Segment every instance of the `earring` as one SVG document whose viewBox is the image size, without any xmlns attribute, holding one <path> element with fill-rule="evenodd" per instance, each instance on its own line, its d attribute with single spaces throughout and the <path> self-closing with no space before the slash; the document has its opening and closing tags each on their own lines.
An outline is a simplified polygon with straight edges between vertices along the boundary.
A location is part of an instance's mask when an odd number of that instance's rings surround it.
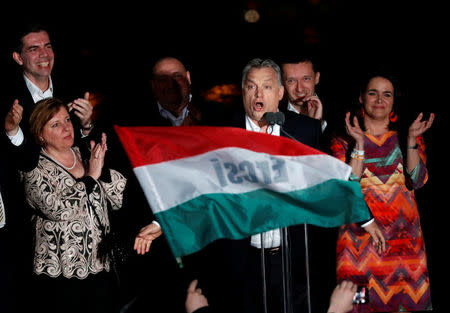
<svg viewBox="0 0 450 313">
<path fill-rule="evenodd" d="M 365 112 L 364 108 L 361 108 L 361 117 L 364 118 L 365 116 Z"/>
<path fill-rule="evenodd" d="M 389 116 L 389 118 L 390 122 L 395 123 L 397 121 L 398 117 L 393 111 L 392 111 Z"/>
</svg>

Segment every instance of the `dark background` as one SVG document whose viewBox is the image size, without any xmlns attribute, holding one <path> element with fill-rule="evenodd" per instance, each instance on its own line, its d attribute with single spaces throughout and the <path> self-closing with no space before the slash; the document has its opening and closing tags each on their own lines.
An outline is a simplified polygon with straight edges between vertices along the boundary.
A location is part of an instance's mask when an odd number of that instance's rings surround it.
<svg viewBox="0 0 450 313">
<path fill-rule="evenodd" d="M 103 110 L 111 116 L 113 122 L 120 122 L 120 117 L 143 113 L 148 102 L 149 64 L 158 56 L 168 53 L 180 56 L 190 70 L 194 91 L 199 94 L 215 85 L 232 83 L 240 86 L 241 71 L 247 61 L 254 57 L 267 57 L 276 60 L 287 51 L 313 48 L 320 53 L 322 61 L 321 80 L 318 90 L 319 96 L 326 96 L 325 111 L 331 119 L 343 119 L 345 108 L 357 99 L 357 79 L 368 64 L 381 63 L 391 66 L 397 72 L 406 101 L 402 101 L 403 111 L 412 117 L 421 111 L 435 112 L 437 116 L 433 127 L 425 136 L 428 154 L 429 182 L 417 195 L 427 249 L 433 301 L 435 312 L 445 312 L 445 292 L 449 290 L 446 261 L 448 213 L 449 207 L 445 196 L 446 187 L 448 132 L 445 124 L 448 104 L 448 24 L 443 3 L 403 1 L 346 1 L 340 0 L 258 1 L 246 1 L 172 2 L 174 1 L 135 3 L 130 1 L 102 4 L 86 1 L 50 3 L 26 3 L 14 4 L 0 13 L 2 38 L 7 39 L 17 23 L 41 17 L 52 26 L 51 35 L 55 52 L 55 73 L 70 83 L 85 86 L 86 90 L 103 94 L 109 100 Z M 3 45 L 1 57 L 3 79 L 8 79 L 8 72 L 16 69 L 10 56 L 10 51 Z M 251 8 L 258 10 L 261 19 L 256 23 L 249 23 L 244 20 L 245 11 Z"/>
</svg>

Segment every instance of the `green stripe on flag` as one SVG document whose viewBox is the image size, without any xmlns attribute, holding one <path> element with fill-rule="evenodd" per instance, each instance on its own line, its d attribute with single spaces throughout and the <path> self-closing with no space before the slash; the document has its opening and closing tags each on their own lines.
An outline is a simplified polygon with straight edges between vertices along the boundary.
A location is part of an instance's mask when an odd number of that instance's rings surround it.
<svg viewBox="0 0 450 313">
<path fill-rule="evenodd" d="M 239 194 L 206 194 L 167 210 L 156 214 L 175 257 L 191 254 L 200 250 L 211 242 L 221 238 L 240 239 L 275 228 L 305 223 L 323 227 L 337 227 L 341 225 L 363 221 L 370 219 L 369 210 L 364 200 L 359 183 L 355 182 L 332 179 L 309 188 L 287 193 L 279 193 L 265 189 Z"/>
</svg>

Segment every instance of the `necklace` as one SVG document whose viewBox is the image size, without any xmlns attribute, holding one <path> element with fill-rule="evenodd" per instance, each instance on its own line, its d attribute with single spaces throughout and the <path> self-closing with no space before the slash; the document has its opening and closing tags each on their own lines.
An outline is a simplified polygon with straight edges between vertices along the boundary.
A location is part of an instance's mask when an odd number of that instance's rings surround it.
<svg viewBox="0 0 450 313">
<path fill-rule="evenodd" d="M 74 161 L 72 166 L 71 167 L 67 167 L 62 164 L 56 160 L 52 157 L 50 155 L 43 147 L 42 150 L 49 158 L 62 167 L 67 170 L 71 170 L 76 166 L 77 162 L 77 158 L 73 149 L 71 147 L 70 149 L 73 155 L 73 157 Z"/>
</svg>

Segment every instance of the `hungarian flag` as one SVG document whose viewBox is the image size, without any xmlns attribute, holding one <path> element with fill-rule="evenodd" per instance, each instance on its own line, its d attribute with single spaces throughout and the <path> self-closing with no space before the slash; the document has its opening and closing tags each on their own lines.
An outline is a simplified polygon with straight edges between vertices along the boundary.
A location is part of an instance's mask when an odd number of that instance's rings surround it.
<svg viewBox="0 0 450 313">
<path fill-rule="evenodd" d="M 259 133 L 231 127 L 183 126 L 178 127 L 126 127 L 114 126 L 152 210 L 159 222 L 175 257 L 192 254 L 218 238 L 240 239 L 276 228 L 305 223 L 325 227 L 333 227 L 369 219 L 369 212 L 358 182 L 348 181 L 351 171 L 351 167 L 334 157 L 288 138 Z"/>
</svg>

